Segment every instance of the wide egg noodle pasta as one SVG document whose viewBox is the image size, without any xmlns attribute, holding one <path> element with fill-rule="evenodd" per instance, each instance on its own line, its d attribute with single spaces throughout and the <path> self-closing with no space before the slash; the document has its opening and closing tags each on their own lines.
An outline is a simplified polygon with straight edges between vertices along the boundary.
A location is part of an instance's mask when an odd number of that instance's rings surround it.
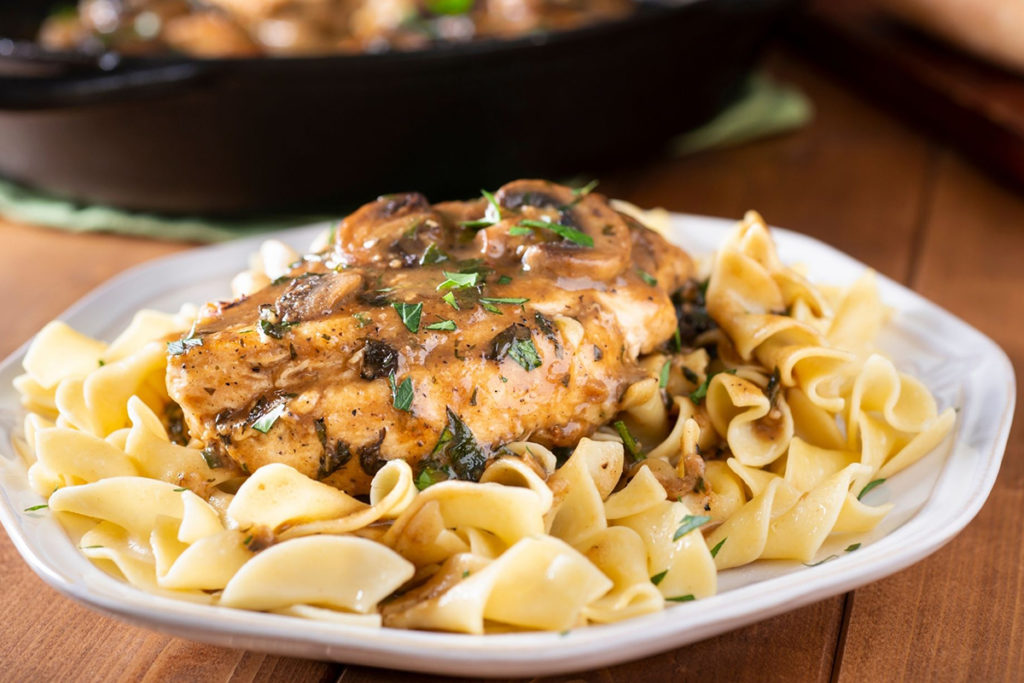
<svg viewBox="0 0 1024 683">
<path fill-rule="evenodd" d="M 414 566 L 395 552 L 380 544 L 366 539 L 342 536 L 311 536 L 283 541 L 260 553 L 240 568 L 224 589 L 219 602 L 224 606 L 261 610 L 275 609 L 297 604 L 332 607 L 364 614 L 376 608 L 377 604 L 413 576 Z"/>
<path fill-rule="evenodd" d="M 888 316 L 870 271 L 848 287 L 816 287 L 799 268 L 783 265 L 761 216 L 749 213 L 710 262 L 705 304 L 716 326 L 699 336 L 697 348 L 653 353 L 640 359 L 641 376 L 622 394 L 618 428 L 606 425 L 565 453 L 525 439 L 499 447 L 478 482 L 445 481 L 418 490 L 414 469 L 404 459 L 391 460 L 372 477 L 368 499 L 354 497 L 278 463 L 248 473 L 204 455 L 199 442 L 172 442 L 165 425 L 167 341 L 184 336 L 197 315 L 193 307 L 172 315 L 142 310 L 109 346 L 56 321 L 39 332 L 14 383 L 28 412 L 18 447 L 27 464 L 30 484 L 97 566 L 145 590 L 189 600 L 342 624 L 430 629 L 476 634 L 523 629 L 559 630 L 629 618 L 716 593 L 718 572 L 762 559 L 810 561 L 832 534 L 860 534 L 874 529 L 893 505 L 869 505 L 857 497 L 869 482 L 895 475 L 937 447 L 956 422 L 952 409 L 940 411 L 927 388 L 873 348 L 874 338 Z M 251 292 L 284 272 L 297 255 L 282 244 L 268 244 L 238 287 Z M 586 332 L 579 321 L 548 311 L 570 354 L 581 346 Z M 640 446 L 624 450 L 623 425 Z"/>
</svg>

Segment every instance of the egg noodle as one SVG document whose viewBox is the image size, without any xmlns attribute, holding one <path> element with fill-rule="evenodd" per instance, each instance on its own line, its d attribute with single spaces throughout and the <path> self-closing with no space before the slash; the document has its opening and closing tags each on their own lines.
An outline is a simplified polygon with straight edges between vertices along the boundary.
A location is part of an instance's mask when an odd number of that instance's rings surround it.
<svg viewBox="0 0 1024 683">
<path fill-rule="evenodd" d="M 641 359 L 650 376 L 628 388 L 620 417 L 560 457 L 539 443 L 507 443 L 477 481 L 423 482 L 404 460 L 390 460 L 373 478 L 368 500 L 357 499 L 281 464 L 268 464 L 245 477 L 203 453 L 201 443 L 176 444 L 161 416 L 174 407 L 165 391 L 166 343 L 191 327 L 195 308 L 172 315 L 143 310 L 112 344 L 85 337 L 60 321 L 48 324 L 33 341 L 15 384 L 28 412 L 19 449 L 27 462 L 30 482 L 90 561 L 144 590 L 203 603 L 353 624 L 476 633 L 521 629 L 559 630 L 629 618 L 716 593 L 717 572 L 767 558 L 811 562 L 830 534 L 859 535 L 875 527 L 892 505 L 868 506 L 859 496 L 937 447 L 954 425 L 954 410 L 939 411 L 928 389 L 871 348 L 887 316 L 870 272 L 845 288 L 817 287 L 779 260 L 769 231 L 759 216 L 749 212 L 710 261 L 704 301 L 714 325 L 691 348 Z M 263 263 L 234 281 L 240 293 L 259 288 L 276 276 L 272 262 L 291 258 L 278 242 L 263 248 Z M 701 472 L 689 491 L 673 490 L 673 485 L 696 471 Z"/>
</svg>

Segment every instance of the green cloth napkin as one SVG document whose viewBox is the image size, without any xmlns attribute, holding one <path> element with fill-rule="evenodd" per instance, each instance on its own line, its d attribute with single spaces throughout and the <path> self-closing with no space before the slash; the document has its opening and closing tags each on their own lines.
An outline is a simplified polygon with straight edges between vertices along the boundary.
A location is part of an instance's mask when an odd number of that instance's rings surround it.
<svg viewBox="0 0 1024 683">
<path fill-rule="evenodd" d="M 328 217 L 304 215 L 283 216 L 268 220 L 248 220 L 228 221 L 207 219 L 200 217 L 171 217 L 128 211 L 101 205 L 85 206 L 0 179 L 0 215 L 10 220 L 78 232 L 102 231 L 180 241 L 217 242 L 322 220 Z M 800 128 L 813 117 L 810 101 L 794 88 L 778 83 L 766 75 L 754 74 L 747 82 L 740 97 L 710 122 L 673 140 L 669 147 L 672 154 L 681 155 L 703 150 L 734 145 Z"/>
</svg>

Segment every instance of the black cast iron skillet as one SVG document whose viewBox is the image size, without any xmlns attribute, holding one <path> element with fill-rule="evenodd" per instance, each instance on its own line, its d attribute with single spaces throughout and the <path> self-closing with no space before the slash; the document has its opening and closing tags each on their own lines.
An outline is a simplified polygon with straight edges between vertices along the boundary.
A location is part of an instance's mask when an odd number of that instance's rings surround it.
<svg viewBox="0 0 1024 683">
<path fill-rule="evenodd" d="M 626 20 L 540 36 L 434 47 L 425 51 L 309 58 L 196 59 L 177 56 L 129 58 L 46 53 L 24 39 L 33 35 L 48 3 L 15 3 L 0 10 L 0 175 L 67 197 L 165 213 L 246 214 L 269 211 L 335 208 L 390 191 L 418 189 L 440 198 L 471 195 L 516 177 L 557 177 L 599 170 L 659 152 L 667 138 L 705 122 L 733 98 L 778 19 L 796 0 L 696 0 L 676 5 L 644 4 Z"/>
</svg>

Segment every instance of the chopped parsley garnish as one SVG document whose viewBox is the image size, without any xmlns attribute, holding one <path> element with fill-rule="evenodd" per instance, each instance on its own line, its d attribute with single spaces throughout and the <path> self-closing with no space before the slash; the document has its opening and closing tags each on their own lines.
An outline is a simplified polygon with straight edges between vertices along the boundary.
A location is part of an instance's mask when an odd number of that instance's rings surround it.
<svg viewBox="0 0 1024 683">
<path fill-rule="evenodd" d="M 692 594 L 687 594 L 685 595 L 665 598 L 665 600 L 673 602 L 688 602 L 693 601 L 697 598 Z"/>
<path fill-rule="evenodd" d="M 268 433 L 278 419 L 287 412 L 287 407 L 284 400 L 276 405 L 253 422 L 252 428 L 265 434 Z"/>
<path fill-rule="evenodd" d="M 710 552 L 712 558 L 715 558 L 727 540 L 728 537 L 724 538 L 711 549 Z"/>
<path fill-rule="evenodd" d="M 364 327 L 372 322 L 370 318 L 366 315 L 362 313 L 356 313 L 351 316 L 357 320 L 360 329 Z"/>
<path fill-rule="evenodd" d="M 200 452 L 207 466 L 211 469 L 216 469 L 222 467 L 223 464 L 218 454 L 211 448 L 205 448 Z"/>
<path fill-rule="evenodd" d="M 884 483 L 886 481 L 885 477 L 880 479 L 877 479 L 870 482 L 863 488 L 857 496 L 857 499 L 860 500 L 869 492 L 876 487 Z"/>
<path fill-rule="evenodd" d="M 679 526 L 673 535 L 672 540 L 676 541 L 691 532 L 710 522 L 712 517 L 703 515 L 691 515 L 687 514 L 682 519 Z"/>
<path fill-rule="evenodd" d="M 167 353 L 174 356 L 183 354 L 192 348 L 204 345 L 202 337 L 196 336 L 192 332 L 189 336 L 175 341 L 167 342 Z"/>
<path fill-rule="evenodd" d="M 278 339 L 282 339 L 286 330 L 291 327 L 295 326 L 298 322 L 272 322 L 262 318 L 259 322 L 259 329 L 266 335 Z"/>
<path fill-rule="evenodd" d="M 436 483 L 450 479 L 448 472 L 427 466 L 423 469 L 414 482 L 417 489 L 421 491 Z"/>
<path fill-rule="evenodd" d="M 507 275 L 501 275 L 497 281 L 497 285 L 504 285 L 509 284 L 513 281 L 511 277 Z"/>
<path fill-rule="evenodd" d="M 689 397 L 694 404 L 699 405 L 705 398 L 710 385 L 711 380 L 718 374 L 736 374 L 736 369 L 723 370 L 725 371 L 711 373 L 707 375 L 704 381 L 695 391 L 690 393 Z"/>
<path fill-rule="evenodd" d="M 509 228 L 508 234 L 512 236 L 521 236 L 532 235 L 534 231 L 532 228 L 520 225 L 516 225 Z"/>
<path fill-rule="evenodd" d="M 850 545 L 846 547 L 844 551 L 847 552 L 852 552 L 859 549 L 861 547 L 861 543 L 858 542 Z"/>
<path fill-rule="evenodd" d="M 659 388 L 664 389 L 667 385 L 669 378 L 671 367 L 671 361 L 666 360 L 662 366 L 659 373 Z"/>
<path fill-rule="evenodd" d="M 510 357 L 526 370 L 530 371 L 541 366 L 543 362 L 541 357 L 533 342 L 531 329 L 519 323 L 514 323 L 503 330 L 492 339 L 487 357 L 500 363 L 506 356 Z"/>
<path fill-rule="evenodd" d="M 470 571 L 468 570 L 464 570 L 462 574 L 462 578 L 466 578 L 470 576 Z"/>
<path fill-rule="evenodd" d="M 550 230 L 564 239 L 585 247 L 593 247 L 594 243 L 593 238 L 589 235 L 569 226 L 545 221 L 530 219 L 524 219 L 519 222 L 519 226 L 545 229 Z"/>
<path fill-rule="evenodd" d="M 626 449 L 630 454 L 634 460 L 639 461 L 646 458 L 641 451 L 638 443 L 629 430 L 625 423 L 621 420 L 613 423 L 613 426 L 620 436 Z"/>
<path fill-rule="evenodd" d="M 683 350 L 682 341 L 680 331 L 678 327 L 674 330 L 673 339 L 673 348 L 676 352 Z"/>
<path fill-rule="evenodd" d="M 530 340 L 515 340 L 509 350 L 508 355 L 525 369 L 528 371 L 541 367 L 542 360 L 531 338 Z"/>
<path fill-rule="evenodd" d="M 494 214 L 493 222 L 497 222 L 501 220 L 501 208 L 494 195 L 486 190 L 481 189 L 481 194 L 488 200 L 489 206 L 487 212 L 489 215 L 493 208 Z"/>
<path fill-rule="evenodd" d="M 188 490 L 188 489 L 184 487 L 174 488 L 174 492 L 184 492 Z"/>
<path fill-rule="evenodd" d="M 252 534 L 249 534 L 243 541 L 243 545 L 247 546 L 252 542 L 254 538 Z"/>
<path fill-rule="evenodd" d="M 102 359 L 98 359 L 97 364 L 98 362 L 98 367 L 104 367 L 106 364 L 104 360 Z"/>
<path fill-rule="evenodd" d="M 582 187 L 573 189 L 572 191 L 573 195 L 579 198 L 585 197 L 593 191 L 598 186 L 599 182 L 596 178 Z"/>
<path fill-rule="evenodd" d="M 411 378 L 407 377 L 400 383 L 396 383 L 396 378 L 393 372 L 388 378 L 389 384 L 392 392 L 394 409 L 411 412 L 411 405 L 413 398 L 413 388 Z"/>
<path fill-rule="evenodd" d="M 402 302 L 393 302 L 392 306 L 398 313 L 402 321 L 408 330 L 414 334 L 418 332 L 423 305 L 422 303 L 410 304 Z"/>
<path fill-rule="evenodd" d="M 809 563 L 802 563 L 808 567 L 814 567 L 818 566 L 827 562 L 838 558 L 838 555 L 833 554 L 828 556 L 820 561 L 808 564 Z"/>
<path fill-rule="evenodd" d="M 438 322 L 430 324 L 425 326 L 425 329 L 431 330 L 452 331 L 456 330 L 456 324 L 453 320 L 447 319 L 443 319 Z"/>
<path fill-rule="evenodd" d="M 482 297 L 479 299 L 482 303 L 499 304 L 503 304 L 522 305 L 529 301 L 529 299 L 524 297 Z"/>
<path fill-rule="evenodd" d="M 458 305 L 457 301 L 453 292 L 448 292 L 441 298 L 444 302 L 456 310 L 460 310 L 460 306 Z"/>
<path fill-rule="evenodd" d="M 38 505 L 31 506 L 24 509 L 25 512 L 32 512 L 48 508 L 48 504 L 40 504 Z"/>
<path fill-rule="evenodd" d="M 462 419 L 450 408 L 446 408 L 447 424 L 425 465 L 437 471 L 451 470 L 459 480 L 478 481 L 487 462 L 487 454 L 479 444 L 472 432 Z"/>
<path fill-rule="evenodd" d="M 641 278 L 643 282 L 650 286 L 657 286 L 658 282 L 657 279 L 642 269 L 636 268 L 637 275 Z"/>
<path fill-rule="evenodd" d="M 492 303 L 484 301 L 485 302 L 481 302 L 481 306 L 487 311 L 493 314 L 502 315 L 502 313 L 500 309 Z"/>
<path fill-rule="evenodd" d="M 656 586 L 660 584 L 667 574 L 668 570 L 667 569 L 663 571 L 650 577 L 651 582 Z"/>
<path fill-rule="evenodd" d="M 103 549 L 105 547 L 101 545 L 88 545 L 90 546 L 84 546 L 79 548 L 83 550 L 99 549 Z"/>
<path fill-rule="evenodd" d="M 456 272 L 442 271 L 446 279 L 436 287 L 437 291 L 445 289 L 458 289 L 472 287 L 478 285 L 479 273 L 475 272 L 461 273 L 463 272 Z"/>
<path fill-rule="evenodd" d="M 419 265 L 431 265 L 447 261 L 451 258 L 445 252 L 438 248 L 436 244 L 431 242 L 424 251 L 419 261 Z"/>
</svg>

